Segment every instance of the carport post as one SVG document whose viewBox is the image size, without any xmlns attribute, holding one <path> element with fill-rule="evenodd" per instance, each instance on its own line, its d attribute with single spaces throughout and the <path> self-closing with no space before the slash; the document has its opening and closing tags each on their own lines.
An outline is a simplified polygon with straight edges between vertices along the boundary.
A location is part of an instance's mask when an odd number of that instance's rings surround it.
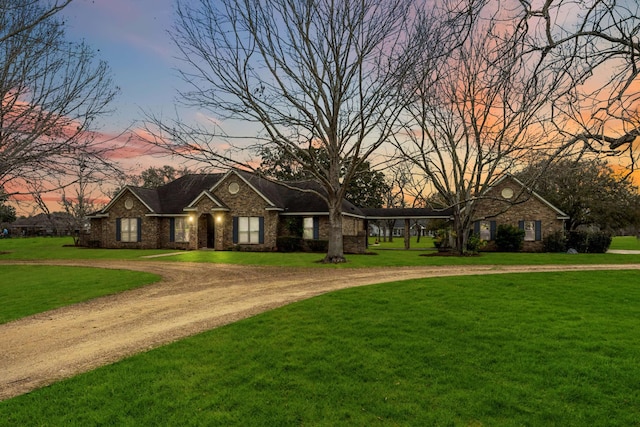
<svg viewBox="0 0 640 427">
<path fill-rule="evenodd" d="M 405 250 L 409 250 L 410 248 L 410 219 L 405 219 L 404 222 L 404 244 Z"/>
</svg>

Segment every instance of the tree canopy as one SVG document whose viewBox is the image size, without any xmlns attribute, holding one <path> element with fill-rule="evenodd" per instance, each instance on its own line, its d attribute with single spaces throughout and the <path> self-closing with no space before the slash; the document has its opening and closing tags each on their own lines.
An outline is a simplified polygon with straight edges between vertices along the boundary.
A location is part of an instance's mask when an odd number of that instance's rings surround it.
<svg viewBox="0 0 640 427">
<path fill-rule="evenodd" d="M 347 184 L 345 199 L 359 207 L 380 208 L 385 204 L 385 198 L 390 189 L 382 172 L 371 169 L 370 162 L 364 161 L 357 167 L 353 177 Z M 273 150 L 267 147 L 262 147 L 260 152 L 261 162 L 256 172 L 281 181 L 288 181 L 295 186 L 294 181 L 313 180 L 313 175 L 284 150 L 278 149 Z M 326 152 L 311 147 L 307 155 L 316 157 L 318 162 L 328 168 L 329 161 Z M 348 159 L 345 163 L 349 163 Z"/>
<path fill-rule="evenodd" d="M 7 200 L 7 196 L 2 187 L 0 187 L 0 222 L 12 222 L 16 220 L 16 211 L 14 207 L 6 204 Z"/>
<path fill-rule="evenodd" d="M 595 226 L 604 231 L 613 232 L 627 228 L 640 226 L 640 195 L 637 187 L 628 179 L 616 172 L 606 162 L 597 159 L 589 160 L 563 159 L 550 165 L 544 161 L 534 163 L 516 175 L 520 179 L 533 183 L 533 189 L 551 203 L 570 216 L 566 226 L 571 232 L 581 226 Z"/>
<path fill-rule="evenodd" d="M 142 171 L 140 175 L 132 177 L 132 179 L 136 184 L 146 188 L 158 188 L 180 177 L 191 173 L 187 167 L 180 169 L 170 165 L 165 165 L 160 167 L 154 167 L 152 166 Z"/>
</svg>

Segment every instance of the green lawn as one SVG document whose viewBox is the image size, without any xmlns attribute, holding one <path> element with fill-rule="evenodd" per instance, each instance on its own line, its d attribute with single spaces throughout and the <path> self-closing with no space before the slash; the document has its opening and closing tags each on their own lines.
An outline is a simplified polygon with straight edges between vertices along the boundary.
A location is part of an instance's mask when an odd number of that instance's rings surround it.
<svg viewBox="0 0 640 427">
<path fill-rule="evenodd" d="M 0 260 L 24 260 L 47 259 L 141 259 L 139 257 L 174 252 L 169 250 L 142 250 L 128 249 L 124 250 L 110 249 L 93 249 L 74 247 L 72 237 L 36 237 L 34 238 L 20 238 L 0 239 Z"/>
<path fill-rule="evenodd" d="M 160 258 L 164 261 L 201 262 L 261 265 L 273 265 L 297 267 L 339 268 L 384 267 L 412 266 L 475 265 L 533 265 L 556 264 L 562 265 L 575 264 L 619 264 L 640 263 L 640 255 L 600 254 L 578 254 L 574 255 L 564 254 L 533 253 L 482 253 L 478 256 L 436 256 L 433 252 L 394 250 L 373 250 L 373 255 L 347 255 L 348 263 L 335 265 L 325 265 L 318 262 L 323 258 L 320 254 L 298 253 L 289 254 L 277 253 L 259 253 L 196 251 L 185 252 L 178 255 Z"/>
<path fill-rule="evenodd" d="M 0 265 L 0 324 L 33 314 L 141 286 L 158 281 L 159 276 L 141 272 L 74 267 L 6 265 Z"/>
<path fill-rule="evenodd" d="M 375 237 L 369 237 L 368 241 L 369 245 L 372 249 L 404 249 L 404 237 L 393 237 L 393 240 L 391 242 L 382 240 Z M 419 243 L 417 237 L 410 237 L 410 249 L 435 250 L 435 247 L 433 242 L 433 238 L 429 237 L 420 237 Z"/>
<path fill-rule="evenodd" d="M 323 258 L 323 254 L 311 253 L 255 253 L 224 251 L 177 251 L 178 255 L 158 257 L 149 259 L 158 262 L 166 262 L 170 261 L 224 263 L 255 265 L 276 265 L 281 266 L 331 268 L 387 266 L 462 265 L 528 265 L 555 264 L 599 264 L 604 263 L 613 264 L 640 263 L 640 255 L 598 254 L 579 254 L 575 255 L 539 253 L 482 253 L 478 256 L 460 257 L 450 256 L 444 257 L 431 250 L 378 250 L 372 247 L 371 251 L 372 255 L 347 255 L 348 263 L 337 265 L 325 265 L 318 262 Z M 167 250 L 92 249 L 64 246 L 72 243 L 72 238 L 34 238 L 32 239 L 12 239 L 0 240 L 0 260 L 63 259 L 117 259 L 140 260 L 146 256 L 162 254 L 177 253 Z M 619 248 L 632 248 L 635 241 L 628 238 L 614 238 L 614 244 Z"/>
<path fill-rule="evenodd" d="M 640 250 L 640 238 L 633 236 L 617 236 L 619 237 L 614 237 L 611 245 L 610 249 L 635 250 Z"/>
<path fill-rule="evenodd" d="M 344 290 L 283 307 L 128 359 L 1 403 L 0 418 L 5 425 L 38 426 L 83 425 L 239 425 L 246 426 L 323 425 L 350 425 L 597 426 L 640 426 L 640 284 L 637 271 L 518 274 L 413 280 Z"/>
</svg>

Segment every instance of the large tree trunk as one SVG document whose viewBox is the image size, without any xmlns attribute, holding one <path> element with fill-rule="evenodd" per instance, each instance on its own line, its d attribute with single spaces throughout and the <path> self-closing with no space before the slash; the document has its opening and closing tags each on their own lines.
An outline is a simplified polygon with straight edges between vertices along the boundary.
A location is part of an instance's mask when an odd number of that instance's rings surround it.
<svg viewBox="0 0 640 427">
<path fill-rule="evenodd" d="M 386 224 L 388 231 L 388 242 L 393 242 L 393 234 L 394 230 L 395 220 L 388 220 L 387 219 Z"/>
<path fill-rule="evenodd" d="M 341 201 L 330 200 L 328 201 L 329 213 L 329 218 L 330 226 L 329 231 L 328 250 L 323 262 L 326 263 L 342 263 L 347 261 L 344 255 L 342 224 Z"/>
<path fill-rule="evenodd" d="M 454 234 L 455 232 L 454 245 L 455 245 L 454 249 L 458 254 L 462 255 L 466 250 L 468 239 L 468 220 L 465 214 L 457 213 L 454 216 Z"/>
</svg>

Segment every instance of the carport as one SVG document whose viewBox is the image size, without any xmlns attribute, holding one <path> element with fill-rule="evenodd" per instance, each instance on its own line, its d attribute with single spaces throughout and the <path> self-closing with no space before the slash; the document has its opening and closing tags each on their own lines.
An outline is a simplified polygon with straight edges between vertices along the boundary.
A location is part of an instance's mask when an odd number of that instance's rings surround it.
<svg viewBox="0 0 640 427">
<path fill-rule="evenodd" d="M 410 249 L 410 226 L 411 220 L 418 220 L 422 219 L 429 220 L 434 220 L 438 219 L 447 220 L 452 220 L 452 208 L 440 210 L 425 208 L 360 208 L 366 217 L 365 226 L 368 236 L 369 225 L 369 221 L 386 220 L 400 220 L 404 221 L 404 247 L 406 250 Z M 368 238 L 367 245 L 368 247 Z"/>
</svg>

